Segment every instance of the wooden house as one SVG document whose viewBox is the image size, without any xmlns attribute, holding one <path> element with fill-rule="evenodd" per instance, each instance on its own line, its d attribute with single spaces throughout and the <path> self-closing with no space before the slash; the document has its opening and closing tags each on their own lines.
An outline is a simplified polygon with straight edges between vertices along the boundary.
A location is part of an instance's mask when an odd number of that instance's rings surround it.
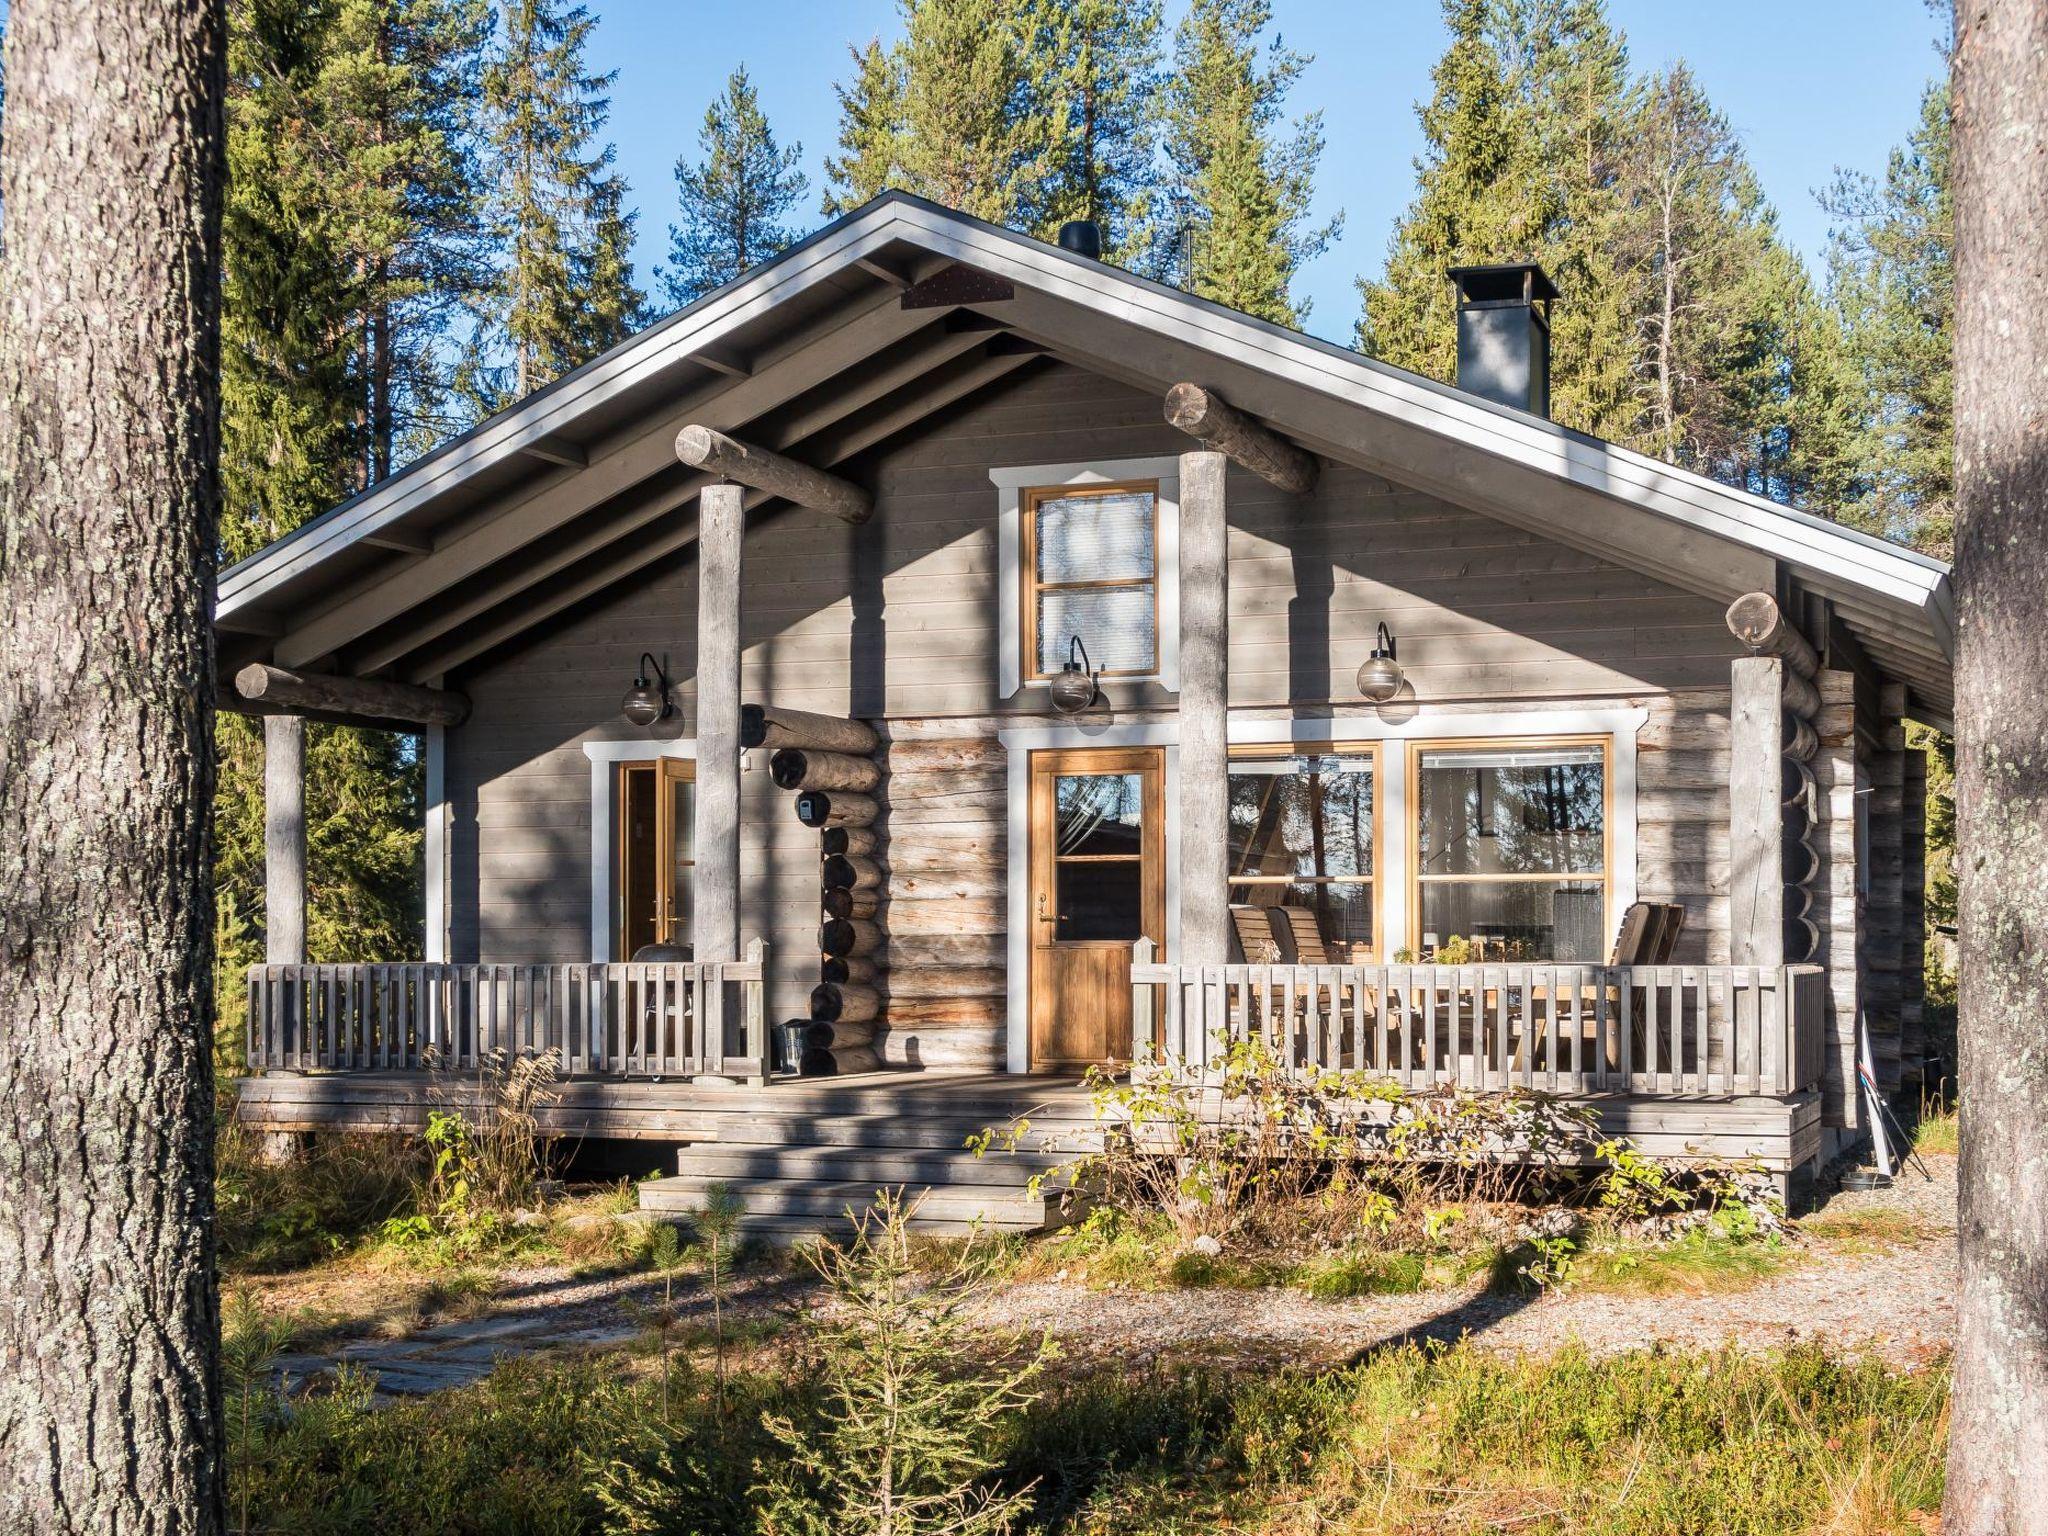
<svg viewBox="0 0 2048 1536">
<path fill-rule="evenodd" d="M 808 1220 L 880 1178 L 933 1186 L 932 1219 L 1036 1220 L 1031 1203 L 976 1168 L 956 1156 L 961 1128 L 1031 1101 L 1084 1121 L 1070 1085 L 1086 1064 L 1145 1057 L 1195 1071 L 1233 1034 L 1262 1033 L 1287 1060 L 1581 1097 L 1654 1150 L 1758 1157 L 1789 1183 L 1866 1124 L 1857 1059 L 1894 1090 L 1921 1064 L 1922 761 L 1904 746 L 1904 719 L 1948 720 L 1954 621 L 1947 569 L 1909 551 L 1558 426 L 1545 415 L 1552 288 L 1533 266 L 1459 270 L 1460 388 L 1434 383 L 1095 260 L 1083 226 L 1062 249 L 895 193 L 876 200 L 223 573 L 216 617 L 225 703 L 267 716 L 270 962 L 252 972 L 243 1119 L 275 1133 L 412 1124 L 494 1052 L 544 1052 L 558 1062 L 553 1121 L 567 1133 L 682 1145 L 676 1200 L 708 1176 L 752 1179 L 757 1210 Z M 424 963 L 303 965 L 302 719 L 348 720 L 422 733 L 428 789 Z"/>
</svg>

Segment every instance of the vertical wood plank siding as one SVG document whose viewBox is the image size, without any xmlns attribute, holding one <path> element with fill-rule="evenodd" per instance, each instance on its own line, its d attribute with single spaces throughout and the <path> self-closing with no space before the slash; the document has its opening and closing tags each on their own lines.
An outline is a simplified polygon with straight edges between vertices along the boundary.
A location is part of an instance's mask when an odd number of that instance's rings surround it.
<svg viewBox="0 0 2048 1536">
<path fill-rule="evenodd" d="M 887 1059 L 996 1065 L 1002 1060 L 1004 932 L 1004 755 L 993 734 L 1037 702 L 997 698 L 997 503 L 990 466 L 1176 455 L 1188 444 L 1162 421 L 1159 399 L 1066 366 L 1043 365 L 853 469 L 878 494 L 875 518 L 861 529 L 800 509 L 754 516 L 747 531 L 742 626 L 744 697 L 881 723 L 889 761 L 887 921 L 892 953 Z M 1235 468 L 1229 473 L 1230 699 L 1235 708 L 1358 703 L 1353 676 L 1381 619 L 1399 636 L 1401 659 L 1422 700 L 1470 707 L 1642 701 L 1652 714 L 1639 739 L 1639 886 L 1644 897 L 1687 904 L 1682 960 L 1726 962 L 1727 667 L 1735 649 L 1716 604 L 1365 473 L 1329 465 L 1313 497 L 1294 498 Z M 616 711 L 640 650 L 665 655 L 694 731 L 696 574 L 686 551 L 450 681 L 473 699 L 471 720 L 447 733 L 453 961 L 564 963 L 588 960 L 590 771 L 581 743 L 634 736 Z M 816 975 L 817 847 L 758 762 L 742 778 L 742 942 L 759 934 L 771 943 L 770 1017 L 800 1015 Z"/>
</svg>

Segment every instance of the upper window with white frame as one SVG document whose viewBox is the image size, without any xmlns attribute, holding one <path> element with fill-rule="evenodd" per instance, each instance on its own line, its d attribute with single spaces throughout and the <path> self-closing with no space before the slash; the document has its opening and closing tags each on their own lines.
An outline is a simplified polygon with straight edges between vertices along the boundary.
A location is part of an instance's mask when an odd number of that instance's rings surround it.
<svg viewBox="0 0 2048 1536">
<path fill-rule="evenodd" d="M 1105 676 L 1150 676 L 1160 671 L 1159 488 L 1155 481 L 1037 488 L 1025 494 L 1022 524 L 1022 651 L 1034 680 L 1056 675 L 1067 660 L 1073 639 L 1078 636 L 1094 668 Z"/>
</svg>

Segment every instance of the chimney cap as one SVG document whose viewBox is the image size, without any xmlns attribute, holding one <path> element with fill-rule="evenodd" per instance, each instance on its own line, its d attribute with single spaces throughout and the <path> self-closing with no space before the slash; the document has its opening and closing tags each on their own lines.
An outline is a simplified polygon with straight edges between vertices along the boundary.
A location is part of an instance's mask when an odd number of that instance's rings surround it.
<svg viewBox="0 0 2048 1536">
<path fill-rule="evenodd" d="M 1528 261 L 1451 266 L 1446 274 L 1456 286 L 1461 304 L 1513 303 L 1548 303 L 1558 298 L 1558 289 L 1538 262 Z"/>
<path fill-rule="evenodd" d="M 1100 260 L 1102 252 L 1102 235 L 1099 225 L 1091 220 L 1076 220 L 1063 223 L 1057 234 L 1057 244 L 1063 250 L 1091 260 Z"/>
</svg>

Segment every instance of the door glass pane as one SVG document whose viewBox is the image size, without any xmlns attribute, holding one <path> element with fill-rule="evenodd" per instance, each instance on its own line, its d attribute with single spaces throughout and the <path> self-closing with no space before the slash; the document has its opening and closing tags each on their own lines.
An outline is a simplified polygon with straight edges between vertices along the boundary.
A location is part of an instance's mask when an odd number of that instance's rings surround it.
<svg viewBox="0 0 2048 1536">
<path fill-rule="evenodd" d="M 1421 756 L 1418 825 L 1422 875 L 1547 874 L 1600 874 L 1604 857 L 1604 755 L 1598 747 L 1515 751 L 1430 751 Z"/>
<path fill-rule="evenodd" d="M 1143 778 L 1139 773 L 1100 775 L 1058 776 L 1055 783 L 1055 855 L 1060 857 L 1113 855 L 1134 856 L 1142 853 Z"/>
<path fill-rule="evenodd" d="M 1143 864 L 1140 859 L 1055 861 L 1055 937 L 1062 941 L 1115 941 L 1132 944 L 1143 935 Z"/>
<path fill-rule="evenodd" d="M 1596 880 L 1519 880 L 1515 881 L 1424 881 L 1420 888 L 1421 956 L 1427 961 L 1436 947 L 1455 935 L 1479 944 L 1486 960 L 1552 960 L 1585 963 L 1602 963 L 1609 949 L 1604 912 L 1604 886 Z"/>
<path fill-rule="evenodd" d="M 620 770 L 620 810 L 619 889 L 620 935 L 617 959 L 628 960 L 641 948 L 657 941 L 658 909 L 658 828 L 659 804 L 656 773 L 652 767 L 636 765 Z"/>
<path fill-rule="evenodd" d="M 1128 587 L 1039 590 L 1038 595 L 1039 673 L 1057 674 L 1069 658 L 1071 639 L 1078 634 L 1094 668 L 1103 672 L 1148 673 L 1156 668 L 1156 605 L 1153 585 L 1149 582 Z"/>
<path fill-rule="evenodd" d="M 1045 498 L 1036 502 L 1034 538 L 1037 580 L 1044 585 L 1088 581 L 1147 580 L 1155 573 L 1154 493 L 1148 490 Z"/>
</svg>

